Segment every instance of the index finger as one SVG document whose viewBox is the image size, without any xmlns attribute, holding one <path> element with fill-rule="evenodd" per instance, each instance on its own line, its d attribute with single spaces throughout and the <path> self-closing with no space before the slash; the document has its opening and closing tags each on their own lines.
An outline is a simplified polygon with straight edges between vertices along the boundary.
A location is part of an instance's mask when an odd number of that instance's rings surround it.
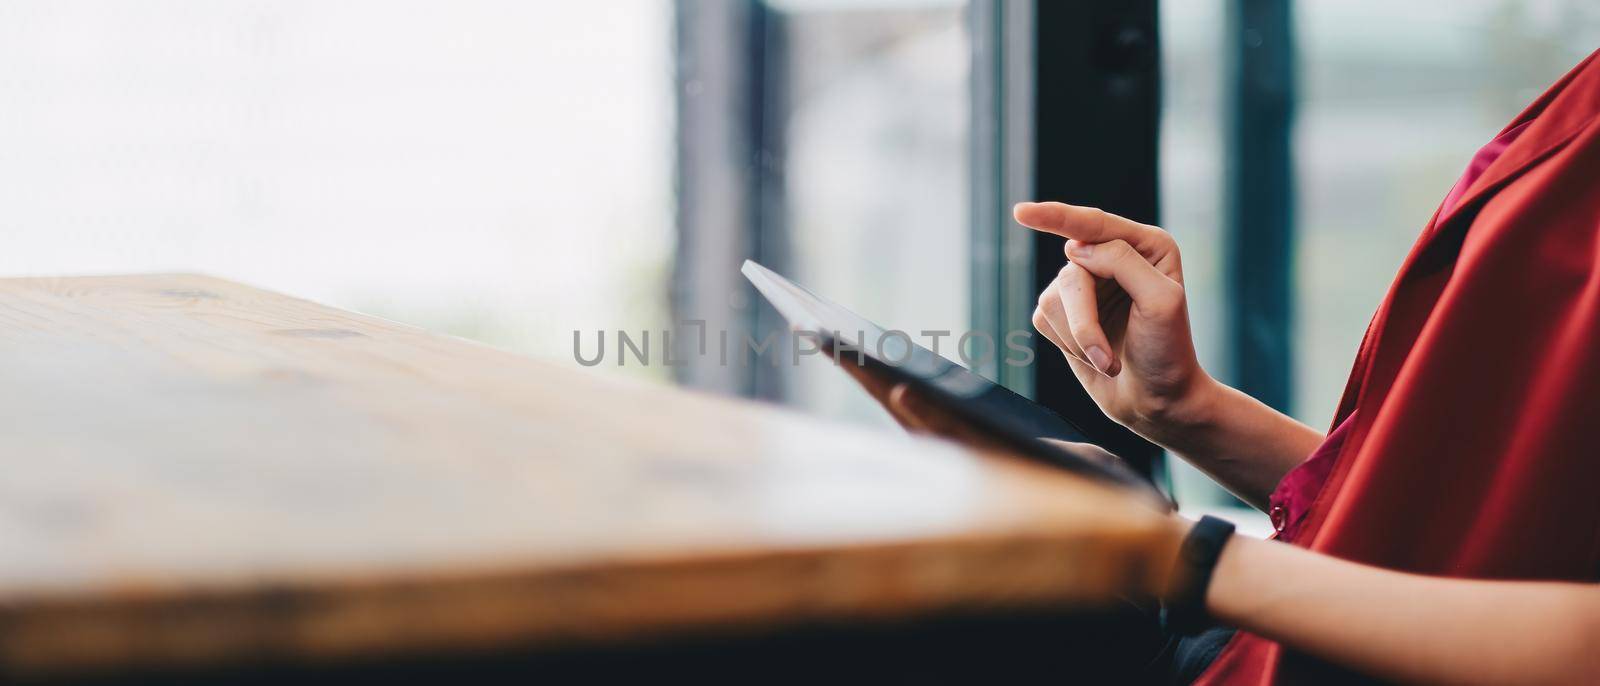
<svg viewBox="0 0 1600 686">
<path fill-rule="evenodd" d="M 1135 246 L 1143 245 L 1144 239 L 1160 229 L 1112 214 L 1096 208 L 1071 205 L 1057 202 L 1025 202 L 1015 205 L 1013 212 L 1016 221 L 1026 227 L 1089 243 L 1100 243 L 1118 239 L 1125 240 Z"/>
</svg>

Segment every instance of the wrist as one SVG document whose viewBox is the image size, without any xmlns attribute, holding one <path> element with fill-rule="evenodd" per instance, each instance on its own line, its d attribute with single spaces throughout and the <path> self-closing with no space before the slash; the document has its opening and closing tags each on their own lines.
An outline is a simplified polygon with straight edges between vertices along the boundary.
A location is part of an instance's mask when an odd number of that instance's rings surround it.
<svg viewBox="0 0 1600 686">
<path fill-rule="evenodd" d="M 1181 392 L 1146 402 L 1135 415 L 1135 421 L 1129 424 L 1129 428 L 1147 439 L 1175 452 L 1183 453 L 1215 427 L 1222 412 L 1220 407 L 1226 399 L 1226 387 L 1200 369 Z"/>
<path fill-rule="evenodd" d="M 1195 520 L 1182 515 L 1172 514 L 1166 516 L 1162 541 L 1151 568 L 1159 572 L 1148 579 L 1149 586 L 1145 588 L 1150 597 L 1160 600 L 1164 599 L 1167 592 L 1173 582 L 1172 576 L 1177 564 L 1182 545 L 1195 524 Z"/>
<path fill-rule="evenodd" d="M 1182 635 L 1193 635 L 1210 625 L 1212 620 L 1207 605 L 1207 595 L 1224 549 L 1234 537 L 1235 526 L 1230 522 L 1209 515 L 1203 517 L 1186 532 L 1173 558 L 1173 565 L 1162 594 L 1163 616 L 1169 630 Z"/>
</svg>

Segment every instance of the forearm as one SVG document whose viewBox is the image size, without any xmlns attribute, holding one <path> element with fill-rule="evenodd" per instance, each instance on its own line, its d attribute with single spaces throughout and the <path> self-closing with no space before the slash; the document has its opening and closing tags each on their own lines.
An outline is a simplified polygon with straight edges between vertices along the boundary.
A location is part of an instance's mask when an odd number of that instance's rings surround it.
<svg viewBox="0 0 1600 686">
<path fill-rule="evenodd" d="M 1244 500 L 1264 511 L 1269 496 L 1286 473 L 1310 455 L 1323 440 L 1323 434 L 1269 407 L 1250 396 L 1204 376 L 1183 404 L 1169 408 L 1131 428 L 1175 453 L 1208 474 Z"/>
<path fill-rule="evenodd" d="M 1207 598 L 1208 610 L 1220 620 L 1323 659 L 1379 677 L 1408 682 L 1474 684 L 1596 683 L 1600 672 L 1600 585 L 1538 582 L 1476 581 L 1412 575 L 1347 562 L 1281 543 L 1237 537 L 1223 550 Z"/>
</svg>

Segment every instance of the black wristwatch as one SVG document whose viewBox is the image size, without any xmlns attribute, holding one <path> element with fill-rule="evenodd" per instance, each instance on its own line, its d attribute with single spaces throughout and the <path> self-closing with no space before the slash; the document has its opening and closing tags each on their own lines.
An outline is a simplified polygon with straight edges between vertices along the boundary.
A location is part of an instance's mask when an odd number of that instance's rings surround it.
<svg viewBox="0 0 1600 686">
<path fill-rule="evenodd" d="M 1206 593 L 1222 549 L 1231 538 L 1236 528 L 1234 524 L 1225 520 L 1207 515 L 1202 517 L 1193 527 L 1182 542 L 1163 602 L 1163 619 L 1169 631 L 1182 635 L 1194 635 L 1211 625 L 1205 609 Z"/>
</svg>

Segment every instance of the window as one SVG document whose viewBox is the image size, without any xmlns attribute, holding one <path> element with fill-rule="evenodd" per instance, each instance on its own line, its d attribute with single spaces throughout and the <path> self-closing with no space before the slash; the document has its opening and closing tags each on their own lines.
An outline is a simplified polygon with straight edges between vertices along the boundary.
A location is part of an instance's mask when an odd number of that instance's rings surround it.
<svg viewBox="0 0 1600 686">
<path fill-rule="evenodd" d="M 6 275 L 184 270 L 202 271 L 527 352 L 570 361 L 572 328 L 662 327 L 667 317 L 664 283 L 672 255 L 670 5 L 650 0 L 568 3 L 503 0 L 308 3 L 217 0 L 63 3 L 41 0 L 7 3 L 0 15 L 0 231 L 6 236 L 0 269 Z"/>
<path fill-rule="evenodd" d="M 1161 3 L 1163 101 L 1161 118 L 1160 189 L 1163 226 L 1173 233 L 1182 251 L 1186 287 L 1193 335 L 1200 362 L 1209 372 L 1225 382 L 1230 381 L 1226 303 L 1224 209 L 1225 112 L 1227 80 L 1222 36 L 1226 23 L 1222 3 Z M 1227 503 L 1231 499 L 1205 476 L 1182 460 L 1174 459 L 1167 462 L 1175 494 L 1182 505 Z"/>
<path fill-rule="evenodd" d="M 678 3 L 681 120 L 679 141 L 680 247 L 676 290 L 679 320 L 705 319 L 712 330 L 729 329 L 736 348 L 741 335 L 758 341 L 783 329 L 736 272 L 745 257 L 762 262 L 874 321 L 910 332 L 967 330 L 970 326 L 969 112 L 971 107 L 968 7 L 952 1 L 834 2 L 787 0 L 780 2 Z M 832 361 L 810 356 L 794 366 L 785 341 L 746 367 L 711 357 L 693 358 L 679 378 L 691 385 L 785 402 L 819 415 L 883 424 L 889 417 L 846 376 L 824 369 Z M 953 340 L 942 351 L 955 358 Z"/>
<path fill-rule="evenodd" d="M 883 325 L 911 332 L 948 331 L 958 335 L 970 327 L 968 129 L 970 56 L 965 9 L 957 3 L 896 4 L 893 9 L 809 8 L 798 2 L 786 17 L 788 61 L 793 67 L 786 85 L 786 217 L 793 277 Z M 806 365 L 793 370 L 788 386 L 791 401 L 823 414 L 884 420 L 888 417 L 846 376 Z M 941 351 L 954 358 L 954 340 L 946 340 Z"/>
</svg>

